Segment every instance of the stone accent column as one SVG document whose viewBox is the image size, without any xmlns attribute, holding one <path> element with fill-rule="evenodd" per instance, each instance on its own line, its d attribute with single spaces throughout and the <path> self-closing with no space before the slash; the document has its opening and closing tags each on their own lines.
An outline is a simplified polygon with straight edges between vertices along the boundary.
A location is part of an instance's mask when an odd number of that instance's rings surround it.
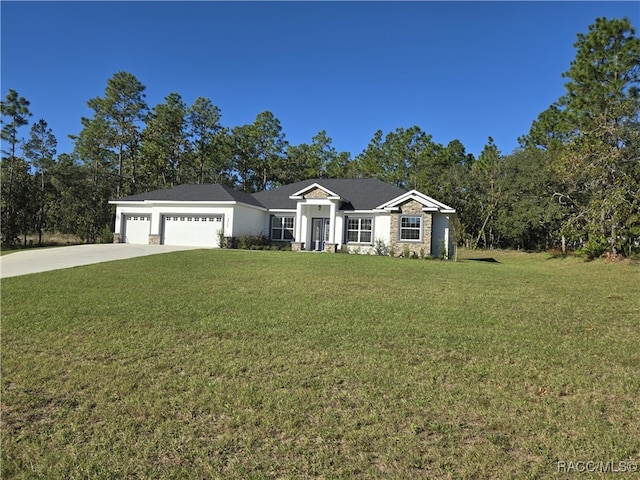
<svg viewBox="0 0 640 480">
<path fill-rule="evenodd" d="M 398 243 L 399 237 L 399 217 L 400 215 L 396 213 L 392 213 L 390 219 L 390 236 L 389 249 L 394 251 L 394 256 L 398 256 L 402 254 L 402 249 L 400 248 Z"/>
<path fill-rule="evenodd" d="M 161 236 L 158 234 L 150 234 L 149 236 L 149 240 L 148 244 L 151 245 L 160 245 Z"/>
<path fill-rule="evenodd" d="M 326 242 L 325 245 L 325 252 L 330 253 L 336 253 L 337 244 L 335 243 L 330 243 Z"/>
<path fill-rule="evenodd" d="M 431 245 L 432 243 L 432 236 L 433 214 L 431 213 L 425 213 L 423 220 L 423 244 L 424 252 L 425 256 L 433 254 Z"/>
<path fill-rule="evenodd" d="M 304 243 L 302 242 L 292 242 L 291 245 L 291 251 L 295 251 L 298 252 L 303 250 L 304 248 Z"/>
<path fill-rule="evenodd" d="M 113 236 L 113 243 L 115 244 L 122 243 L 123 239 L 121 234 L 119 233 L 114 233 Z"/>
</svg>

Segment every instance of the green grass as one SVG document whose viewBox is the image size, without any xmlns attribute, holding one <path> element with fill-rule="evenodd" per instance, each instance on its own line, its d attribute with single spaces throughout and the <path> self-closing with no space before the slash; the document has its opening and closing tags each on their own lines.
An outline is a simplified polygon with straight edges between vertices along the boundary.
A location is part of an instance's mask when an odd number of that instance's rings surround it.
<svg viewBox="0 0 640 480">
<path fill-rule="evenodd" d="M 640 268 L 636 264 L 549 258 L 546 254 L 491 253 L 500 263 L 464 261 L 458 263 L 344 255 L 206 250 L 157 255 L 2 280 L 2 478 L 558 478 L 557 461 L 640 462 Z"/>
</svg>

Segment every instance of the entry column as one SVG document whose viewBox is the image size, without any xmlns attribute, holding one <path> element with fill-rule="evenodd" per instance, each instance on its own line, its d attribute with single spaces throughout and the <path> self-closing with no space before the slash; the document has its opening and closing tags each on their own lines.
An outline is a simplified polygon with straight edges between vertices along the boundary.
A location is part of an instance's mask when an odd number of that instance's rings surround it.
<svg viewBox="0 0 640 480">
<path fill-rule="evenodd" d="M 336 212 L 336 205 L 334 201 L 331 201 L 330 206 L 330 218 L 329 233 L 329 237 L 328 242 L 332 244 L 335 244 L 335 234 Z"/>
<path fill-rule="evenodd" d="M 302 203 L 297 201 L 296 208 L 295 233 L 295 242 L 302 242 Z"/>
</svg>

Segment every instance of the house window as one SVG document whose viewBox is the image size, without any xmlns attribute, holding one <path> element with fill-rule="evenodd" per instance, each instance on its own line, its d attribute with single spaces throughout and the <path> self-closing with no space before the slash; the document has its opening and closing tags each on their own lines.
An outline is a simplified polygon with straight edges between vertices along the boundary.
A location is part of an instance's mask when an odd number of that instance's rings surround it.
<svg viewBox="0 0 640 480">
<path fill-rule="evenodd" d="M 400 220 L 400 241 L 421 241 L 422 223 L 422 216 L 403 216 Z"/>
<path fill-rule="evenodd" d="M 290 216 L 284 217 L 280 217 L 274 216 L 272 217 L 271 234 L 271 239 L 276 240 L 285 240 L 290 241 L 294 239 L 294 217 Z"/>
<path fill-rule="evenodd" d="M 371 243 L 372 239 L 372 218 L 348 218 L 347 223 L 347 242 L 362 243 Z"/>
</svg>

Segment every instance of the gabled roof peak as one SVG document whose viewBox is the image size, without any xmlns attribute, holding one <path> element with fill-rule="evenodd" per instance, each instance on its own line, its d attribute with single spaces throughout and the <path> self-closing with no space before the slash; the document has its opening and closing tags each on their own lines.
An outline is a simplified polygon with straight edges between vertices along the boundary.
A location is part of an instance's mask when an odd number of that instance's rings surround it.
<svg viewBox="0 0 640 480">
<path fill-rule="evenodd" d="M 306 194 L 314 190 L 319 189 L 327 194 L 327 198 L 332 199 L 342 199 L 341 195 L 338 194 L 325 187 L 319 183 L 315 181 L 313 184 L 306 186 L 300 190 L 292 194 L 289 198 L 294 199 L 300 199 L 304 198 Z"/>
<path fill-rule="evenodd" d="M 430 211 L 436 211 L 442 213 L 456 213 L 455 209 L 444 204 L 414 189 L 396 197 L 387 202 L 382 204 L 377 207 L 379 209 L 391 210 L 397 208 L 404 203 L 410 200 L 413 200 L 423 205 L 423 211 L 429 212 Z"/>
<path fill-rule="evenodd" d="M 296 209 L 296 202 L 300 199 L 292 196 L 304 194 L 314 188 L 319 188 L 331 195 L 330 199 L 336 199 L 341 201 L 341 210 L 374 210 L 376 206 L 405 192 L 403 189 L 374 178 L 338 179 L 314 178 L 286 185 L 270 190 L 255 193 L 253 196 L 269 209 Z"/>
</svg>

